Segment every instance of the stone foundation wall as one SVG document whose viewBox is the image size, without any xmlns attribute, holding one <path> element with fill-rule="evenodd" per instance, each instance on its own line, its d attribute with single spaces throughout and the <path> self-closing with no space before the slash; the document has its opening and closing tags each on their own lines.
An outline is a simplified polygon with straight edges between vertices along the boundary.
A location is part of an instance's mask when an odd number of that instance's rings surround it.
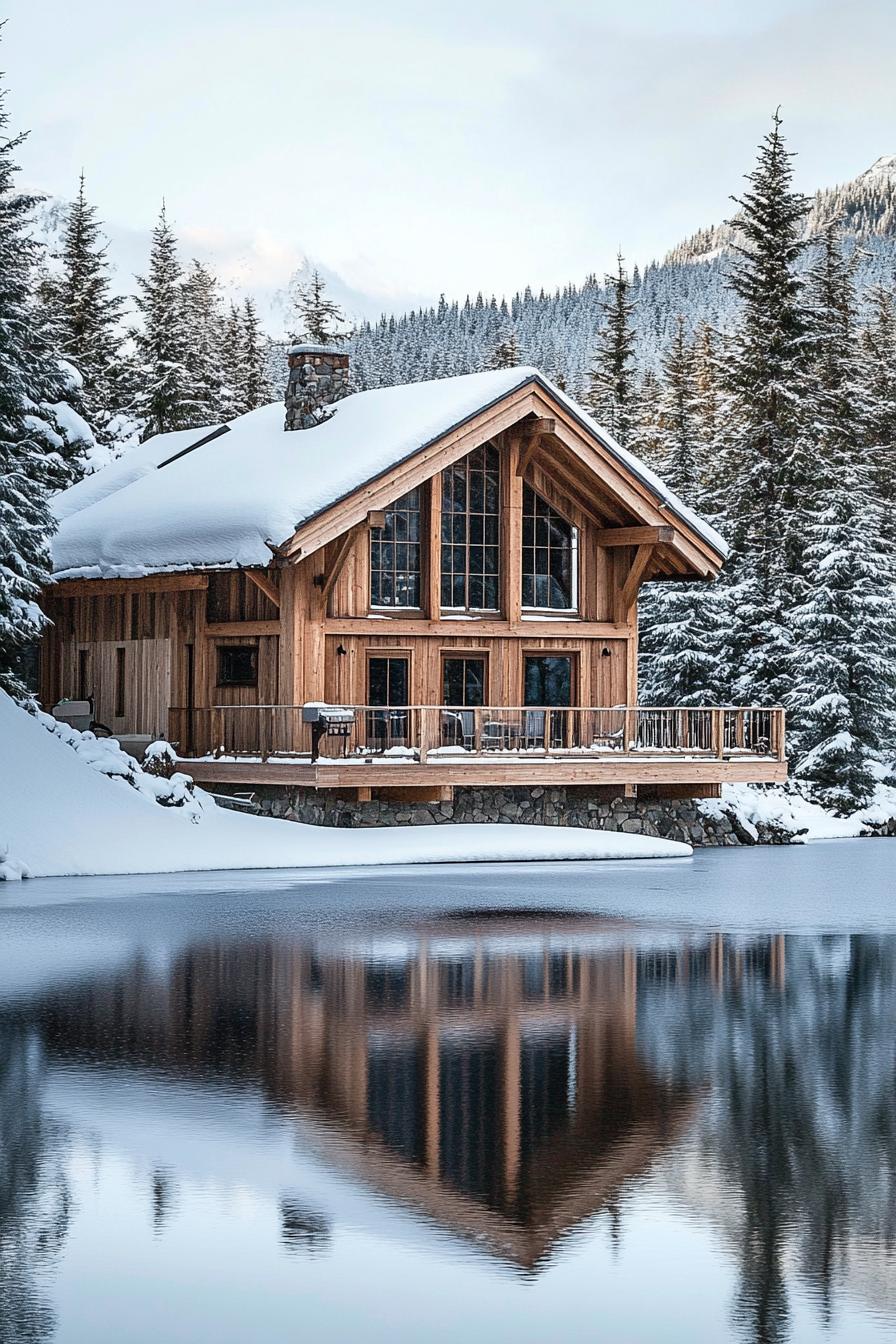
<svg viewBox="0 0 896 1344">
<path fill-rule="evenodd" d="M 316 825 L 351 828 L 396 825 L 448 824 L 462 822 L 520 824 L 567 825 L 663 837 L 702 846 L 715 846 L 763 843 L 789 843 L 789 833 L 761 834 L 758 840 L 729 812 L 712 819 L 702 813 L 696 800 L 605 799 L 585 787 L 483 789 L 457 788 L 453 802 L 407 802 L 383 799 L 360 803 L 339 795 L 285 786 L 256 786 L 252 810 L 260 814 Z M 247 792 L 216 785 L 216 794 Z"/>
</svg>

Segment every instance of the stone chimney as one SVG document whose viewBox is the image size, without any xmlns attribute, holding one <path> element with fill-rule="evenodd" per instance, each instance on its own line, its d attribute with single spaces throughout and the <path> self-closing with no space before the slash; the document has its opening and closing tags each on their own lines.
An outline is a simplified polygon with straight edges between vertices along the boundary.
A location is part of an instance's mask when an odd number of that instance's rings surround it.
<svg viewBox="0 0 896 1344">
<path fill-rule="evenodd" d="M 285 400 L 286 413 L 285 430 L 302 430 L 312 428 L 329 418 L 334 412 L 330 407 L 349 393 L 349 354 L 337 347 L 312 344 L 295 344 L 288 351 L 289 374 Z"/>
</svg>

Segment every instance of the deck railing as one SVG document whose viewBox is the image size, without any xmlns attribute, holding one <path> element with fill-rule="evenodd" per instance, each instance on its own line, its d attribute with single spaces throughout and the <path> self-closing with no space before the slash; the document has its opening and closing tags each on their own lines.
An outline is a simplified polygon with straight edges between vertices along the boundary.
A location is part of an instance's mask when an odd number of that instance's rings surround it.
<svg viewBox="0 0 896 1344">
<path fill-rule="evenodd" d="M 777 707 L 679 707 L 627 706 L 571 708 L 545 707 L 352 706 L 353 718 L 344 735 L 322 736 L 319 748 L 321 761 L 376 756 L 420 762 L 501 753 L 508 759 L 534 756 L 669 755 L 729 759 L 746 755 L 785 760 L 784 710 Z M 311 725 L 304 723 L 302 706 L 250 705 L 196 709 L 172 708 L 169 712 L 169 736 L 183 756 L 241 756 L 261 759 L 311 757 Z"/>
</svg>

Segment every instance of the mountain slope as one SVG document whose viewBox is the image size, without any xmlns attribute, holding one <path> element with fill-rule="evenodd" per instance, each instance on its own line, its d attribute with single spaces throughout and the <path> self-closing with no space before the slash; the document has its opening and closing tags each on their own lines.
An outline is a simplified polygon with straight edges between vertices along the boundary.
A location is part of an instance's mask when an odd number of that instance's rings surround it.
<svg viewBox="0 0 896 1344">
<path fill-rule="evenodd" d="M 355 374 L 364 385 L 372 386 L 473 371 L 486 365 L 500 337 L 512 326 L 516 333 L 524 362 L 534 364 L 555 378 L 561 375 L 573 396 L 581 394 L 586 385 L 595 334 L 602 322 L 602 286 L 593 276 L 580 286 L 570 286 L 551 295 L 534 294 L 528 289 L 508 302 L 474 300 L 417 311 L 361 329 L 353 343 Z M 641 368 L 656 367 L 680 313 L 691 332 L 703 321 L 724 330 L 736 312 L 736 302 L 725 284 L 735 231 L 728 223 L 702 229 L 639 274 L 635 267 L 633 289 L 637 358 Z M 854 180 L 817 193 L 807 218 L 806 233 L 809 238 L 832 217 L 842 218 L 849 245 L 858 249 L 856 279 L 860 293 L 877 284 L 893 284 L 896 267 L 896 155 L 884 156 Z"/>
</svg>

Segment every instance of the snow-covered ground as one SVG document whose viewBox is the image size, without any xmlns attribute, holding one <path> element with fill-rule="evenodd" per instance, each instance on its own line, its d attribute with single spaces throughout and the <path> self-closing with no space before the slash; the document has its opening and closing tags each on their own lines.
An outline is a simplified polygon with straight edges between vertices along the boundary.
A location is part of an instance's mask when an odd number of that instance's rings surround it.
<svg viewBox="0 0 896 1344">
<path fill-rule="evenodd" d="M 873 803 L 847 817 L 839 817 L 787 787 L 742 784 L 724 785 L 721 799 L 701 801 L 700 808 L 705 815 L 717 818 L 725 812 L 733 812 L 743 827 L 756 838 L 764 828 L 780 829 L 806 841 L 857 837 L 868 832 L 868 828 L 896 817 L 896 787 L 880 782 L 877 787 Z"/>
<path fill-rule="evenodd" d="M 115 747 L 69 731 L 53 732 L 0 692 L 0 878 L 276 868 L 536 860 L 540 861 L 687 857 L 692 851 L 688 845 L 648 837 L 570 828 L 511 825 L 463 825 L 351 830 L 325 828 L 239 814 L 220 808 L 200 790 L 186 805 L 160 806 L 156 798 L 170 787 L 140 774 L 137 789 L 121 775 L 122 762 Z M 174 780 L 175 804 L 183 782 Z"/>
</svg>

